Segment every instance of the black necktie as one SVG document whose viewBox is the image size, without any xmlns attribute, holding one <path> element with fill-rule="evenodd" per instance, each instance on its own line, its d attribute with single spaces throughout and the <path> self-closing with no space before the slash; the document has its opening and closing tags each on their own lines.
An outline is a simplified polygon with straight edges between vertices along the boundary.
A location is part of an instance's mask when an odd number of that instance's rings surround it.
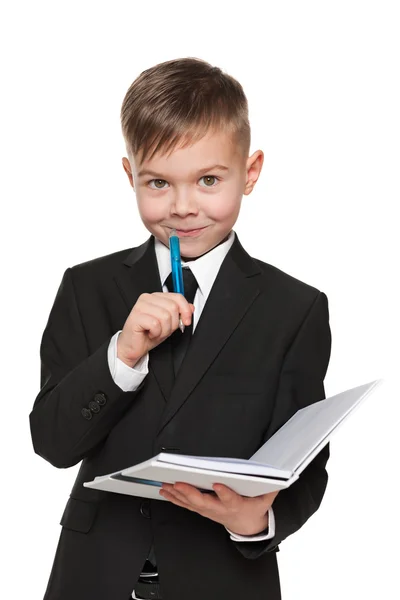
<svg viewBox="0 0 400 600">
<path fill-rule="evenodd" d="M 192 336 L 193 326 L 193 315 L 190 326 L 185 326 L 184 332 L 182 333 L 179 328 L 170 336 L 172 347 L 173 359 L 175 376 L 176 376 L 188 347 Z M 188 302 L 193 304 L 194 299 L 198 285 L 196 279 L 189 267 L 182 267 L 184 290 L 184 295 Z M 149 572 L 153 572 L 156 567 L 156 560 L 154 548 L 154 544 L 152 544 L 145 567 L 149 569 Z M 165 283 L 169 291 L 173 291 L 172 272 L 166 280 Z"/>
<path fill-rule="evenodd" d="M 192 336 L 193 328 L 193 315 L 191 325 L 185 327 L 183 334 L 179 328 L 170 336 L 170 340 L 172 347 L 175 377 L 176 376 L 184 358 Z M 198 285 L 195 277 L 189 267 L 183 267 L 182 269 L 184 289 L 184 295 L 188 302 L 193 304 L 194 299 Z M 173 291 L 172 272 L 166 280 L 165 284 L 169 291 Z"/>
</svg>

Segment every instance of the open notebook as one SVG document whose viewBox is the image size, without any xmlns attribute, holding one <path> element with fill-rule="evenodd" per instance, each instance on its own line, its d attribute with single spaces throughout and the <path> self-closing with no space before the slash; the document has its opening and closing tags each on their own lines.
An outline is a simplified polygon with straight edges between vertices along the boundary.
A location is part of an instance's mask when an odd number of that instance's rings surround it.
<svg viewBox="0 0 400 600">
<path fill-rule="evenodd" d="M 204 491 L 213 491 L 212 486 L 215 482 L 225 484 L 241 495 L 252 497 L 289 487 L 318 453 L 328 442 L 332 435 L 354 410 L 384 380 L 380 379 L 345 391 L 300 409 L 248 460 L 222 457 L 204 457 L 165 453 L 161 453 L 141 463 L 110 474 L 99 476 L 92 481 L 82 484 L 86 487 L 129 495 L 165 500 L 159 493 L 162 483 L 186 482 Z"/>
</svg>

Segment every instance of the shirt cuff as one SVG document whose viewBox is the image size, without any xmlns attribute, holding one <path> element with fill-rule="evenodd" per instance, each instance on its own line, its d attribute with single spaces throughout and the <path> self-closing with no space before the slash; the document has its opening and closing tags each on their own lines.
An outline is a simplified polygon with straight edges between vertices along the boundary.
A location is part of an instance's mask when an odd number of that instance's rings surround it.
<svg viewBox="0 0 400 600">
<path fill-rule="evenodd" d="M 133 368 L 130 367 L 117 357 L 117 341 L 122 329 L 113 335 L 110 341 L 108 349 L 108 363 L 111 375 L 114 381 L 124 392 L 131 391 L 135 391 L 148 373 L 148 366 L 149 354 L 147 353 L 137 362 Z"/>
<path fill-rule="evenodd" d="M 246 536 L 237 534 L 232 532 L 227 528 L 226 529 L 230 534 L 230 538 L 234 541 L 239 542 L 241 541 L 246 542 L 267 540 L 273 538 L 275 535 L 275 522 L 274 513 L 272 507 L 268 511 L 269 519 L 269 523 L 268 528 L 264 531 L 258 534 Z"/>
</svg>

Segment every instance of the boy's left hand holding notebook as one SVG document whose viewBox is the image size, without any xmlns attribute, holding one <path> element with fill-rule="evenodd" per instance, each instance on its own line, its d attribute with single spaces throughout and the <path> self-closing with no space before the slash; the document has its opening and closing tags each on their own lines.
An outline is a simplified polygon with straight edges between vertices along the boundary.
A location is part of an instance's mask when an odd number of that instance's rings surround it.
<svg viewBox="0 0 400 600">
<path fill-rule="evenodd" d="M 245 497 L 238 494 L 230 488 L 222 484 L 214 484 L 213 488 L 216 495 L 208 493 L 203 493 L 195 487 L 186 483 L 178 482 L 174 484 L 163 483 L 160 493 L 164 498 L 179 506 L 198 513 L 203 516 L 221 524 L 233 533 L 240 535 L 254 535 L 268 528 L 268 511 L 280 490 L 254 497 Z"/>
</svg>

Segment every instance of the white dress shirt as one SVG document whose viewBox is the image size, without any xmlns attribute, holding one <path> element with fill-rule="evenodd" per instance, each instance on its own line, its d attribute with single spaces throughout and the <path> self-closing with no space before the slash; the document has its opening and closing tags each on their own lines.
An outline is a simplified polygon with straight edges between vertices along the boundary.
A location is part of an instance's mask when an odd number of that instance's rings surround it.
<svg viewBox="0 0 400 600">
<path fill-rule="evenodd" d="M 182 266 L 188 266 L 197 280 L 198 286 L 194 300 L 193 327 L 194 332 L 204 306 L 223 261 L 234 241 L 236 235 L 232 229 L 227 240 L 199 258 L 186 262 L 182 261 Z M 108 349 L 108 362 L 113 381 L 124 391 L 135 391 L 148 373 L 148 363 L 149 357 L 148 353 L 141 358 L 132 369 L 117 357 L 117 343 L 118 337 L 122 330 L 116 332 L 110 341 Z M 171 272 L 170 249 L 155 237 L 155 250 L 161 282 L 163 283 L 163 291 L 168 292 L 165 282 Z M 268 533 L 245 536 L 236 534 L 227 529 L 232 540 L 239 541 L 258 541 L 273 538 L 275 534 L 275 521 L 272 506 L 268 511 L 269 519 Z"/>
</svg>

